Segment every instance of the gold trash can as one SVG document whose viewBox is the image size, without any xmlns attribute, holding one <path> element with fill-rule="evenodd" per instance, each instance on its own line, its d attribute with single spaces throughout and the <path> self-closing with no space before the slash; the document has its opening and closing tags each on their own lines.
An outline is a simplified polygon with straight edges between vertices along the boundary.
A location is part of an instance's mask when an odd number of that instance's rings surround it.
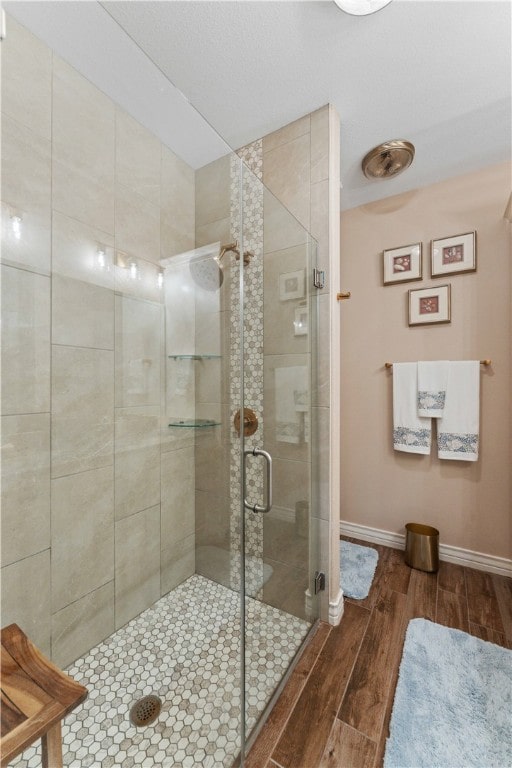
<svg viewBox="0 0 512 768">
<path fill-rule="evenodd" d="M 413 568 L 428 572 L 436 572 L 439 568 L 439 531 L 433 527 L 416 523 L 409 523 L 405 525 L 406 531 L 406 539 L 405 560 L 406 564 Z"/>
</svg>

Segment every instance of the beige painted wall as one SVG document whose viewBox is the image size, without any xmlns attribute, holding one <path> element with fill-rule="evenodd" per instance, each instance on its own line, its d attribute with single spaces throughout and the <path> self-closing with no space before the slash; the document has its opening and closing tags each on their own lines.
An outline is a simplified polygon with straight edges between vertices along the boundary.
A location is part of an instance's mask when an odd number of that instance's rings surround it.
<svg viewBox="0 0 512 768">
<path fill-rule="evenodd" d="M 342 464 L 341 520 L 402 534 L 405 522 L 415 521 L 433 525 L 440 530 L 440 543 L 504 558 L 512 557 L 511 491 L 511 225 L 502 217 L 511 187 L 511 167 L 506 163 L 344 212 L 341 217 L 342 285 L 352 291 L 352 300 L 344 303 L 342 319 Z M 420 359 L 475 359 L 492 358 L 492 367 L 481 371 L 480 459 L 476 463 L 438 460 L 434 446 L 430 457 L 395 452 L 392 447 L 392 373 L 383 368 L 385 361 L 412 361 Z M 430 240 L 471 231 L 477 231 L 477 272 L 430 280 Z M 447 282 L 452 286 L 452 323 L 410 328 L 407 323 L 407 290 Z M 423 245 L 423 281 L 383 287 L 382 283 L 382 250 L 420 241 Z"/>
</svg>

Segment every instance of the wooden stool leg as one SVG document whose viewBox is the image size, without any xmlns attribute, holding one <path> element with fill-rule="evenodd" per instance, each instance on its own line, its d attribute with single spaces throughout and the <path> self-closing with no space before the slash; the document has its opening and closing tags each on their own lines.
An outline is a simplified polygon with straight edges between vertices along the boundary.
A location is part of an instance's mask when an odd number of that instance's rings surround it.
<svg viewBox="0 0 512 768">
<path fill-rule="evenodd" d="M 42 764 L 43 768 L 63 768 L 62 751 L 62 744 L 61 721 L 59 721 L 45 734 L 42 737 Z"/>
</svg>

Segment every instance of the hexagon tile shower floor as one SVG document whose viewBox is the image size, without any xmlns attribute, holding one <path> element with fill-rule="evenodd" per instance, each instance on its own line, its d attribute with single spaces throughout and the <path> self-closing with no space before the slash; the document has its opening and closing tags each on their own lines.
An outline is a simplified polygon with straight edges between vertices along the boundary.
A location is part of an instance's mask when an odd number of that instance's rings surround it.
<svg viewBox="0 0 512 768">
<path fill-rule="evenodd" d="M 239 750 L 240 696 L 239 692 L 240 660 L 239 594 L 201 576 L 194 575 L 68 668 L 69 674 L 89 688 L 89 697 L 76 713 L 70 713 L 63 725 L 64 764 L 73 768 L 130 768 L 137 765 L 146 768 L 229 768 Z M 247 705 L 249 729 L 254 725 L 269 695 L 281 679 L 309 627 L 306 622 L 247 597 Z M 156 721 L 144 727 L 135 727 L 130 720 L 130 709 L 138 699 L 152 693 L 162 700 L 162 711 Z M 37 768 L 42 764 L 38 745 L 29 749 L 11 764 L 17 768 Z"/>
</svg>

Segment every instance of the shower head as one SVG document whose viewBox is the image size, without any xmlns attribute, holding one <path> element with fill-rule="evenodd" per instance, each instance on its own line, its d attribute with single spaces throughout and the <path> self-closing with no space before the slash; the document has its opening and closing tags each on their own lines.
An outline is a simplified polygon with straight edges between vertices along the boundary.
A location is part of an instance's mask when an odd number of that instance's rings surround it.
<svg viewBox="0 0 512 768">
<path fill-rule="evenodd" d="M 212 292 L 218 291 L 223 284 L 224 276 L 219 264 L 218 257 L 221 244 L 217 242 L 207 244 L 182 253 L 166 257 L 160 260 L 160 265 L 165 271 L 169 270 L 175 279 L 172 280 L 173 284 L 180 285 L 186 290 L 193 287 L 183 270 L 187 271 L 195 284 L 204 290 Z"/>
<path fill-rule="evenodd" d="M 219 290 L 222 285 L 224 278 L 223 272 L 218 262 L 217 257 L 191 261 L 189 265 L 190 274 L 197 285 L 207 291 L 213 292 Z"/>
<path fill-rule="evenodd" d="M 211 245 L 197 250 L 201 252 L 192 257 L 189 262 L 189 267 L 190 273 L 194 281 L 197 285 L 205 290 L 213 292 L 219 290 L 223 283 L 224 277 L 222 259 L 229 253 L 234 253 L 236 261 L 240 262 L 240 252 L 237 241 L 225 245 L 217 244 L 215 251 Z M 249 251 L 245 251 L 243 255 L 243 262 L 246 267 L 249 263 L 254 254 Z"/>
</svg>

